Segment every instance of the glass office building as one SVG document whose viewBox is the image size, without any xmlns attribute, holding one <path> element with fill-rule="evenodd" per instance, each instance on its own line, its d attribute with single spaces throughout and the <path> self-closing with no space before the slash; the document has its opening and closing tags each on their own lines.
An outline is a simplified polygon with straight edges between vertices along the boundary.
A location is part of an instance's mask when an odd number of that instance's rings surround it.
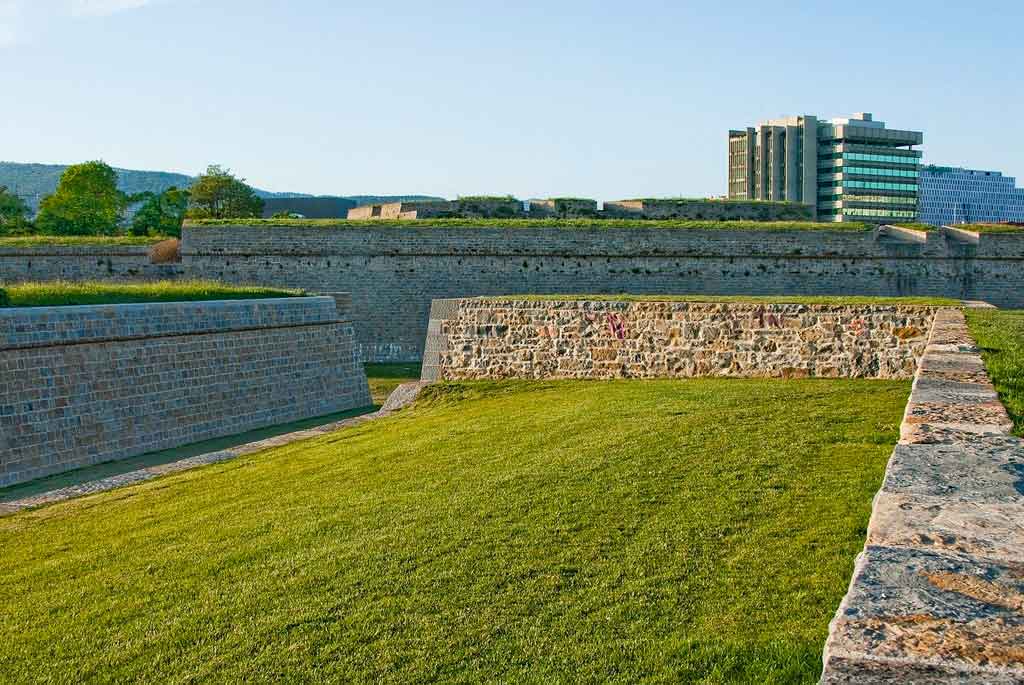
<svg viewBox="0 0 1024 685">
<path fill-rule="evenodd" d="M 963 168 L 928 165 L 922 168 L 920 178 L 919 214 L 922 222 L 937 225 L 949 225 L 964 223 L 1024 222 L 1024 189 L 1016 187 L 1015 179 L 996 171 L 975 170 Z"/>
<path fill-rule="evenodd" d="M 811 205 L 819 221 L 863 221 L 879 223 L 912 222 L 917 220 L 921 152 L 914 147 L 923 144 L 923 133 L 889 128 L 866 112 L 826 121 L 809 114 L 768 121 L 744 130 L 732 130 L 729 134 L 729 174 L 728 197 L 732 199 L 791 201 Z"/>
</svg>

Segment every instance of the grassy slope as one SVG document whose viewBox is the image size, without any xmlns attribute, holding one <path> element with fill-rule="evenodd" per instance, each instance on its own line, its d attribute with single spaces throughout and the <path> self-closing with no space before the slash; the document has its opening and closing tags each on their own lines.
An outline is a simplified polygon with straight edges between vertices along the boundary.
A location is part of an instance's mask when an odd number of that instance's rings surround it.
<svg viewBox="0 0 1024 685">
<path fill-rule="evenodd" d="M 727 303 L 802 304 L 843 305 L 911 305 L 934 306 L 959 306 L 962 302 L 956 299 L 928 297 L 835 296 L 831 295 L 813 296 L 783 295 L 737 295 L 733 296 L 711 295 L 609 294 L 565 294 L 543 295 L 530 294 L 526 295 L 482 296 L 478 299 L 491 300 L 558 301 L 581 301 L 664 302 Z"/>
<path fill-rule="evenodd" d="M 52 235 L 24 235 L 20 236 L 0 236 L 0 249 L 7 248 L 54 246 L 79 246 L 83 245 L 110 246 L 149 246 L 166 239 L 166 237 L 156 236 L 59 236 Z"/>
<path fill-rule="evenodd" d="M 161 302 L 291 297 L 302 295 L 303 291 L 258 287 L 225 285 L 214 281 L 187 280 L 129 284 L 122 284 L 86 281 L 73 283 L 60 281 L 34 282 L 11 285 L 0 289 L 0 293 L 6 292 L 9 301 L 8 306 L 16 307 Z"/>
<path fill-rule="evenodd" d="M 844 223 L 823 223 L 792 221 L 767 222 L 753 221 L 667 220 L 621 219 L 554 219 L 425 219 L 398 221 L 364 220 L 272 219 L 196 220 L 186 222 L 186 227 L 247 226 L 313 228 L 376 228 L 380 229 L 451 228 L 516 228 L 609 229 L 620 228 L 643 229 L 739 230 L 758 231 L 804 230 L 845 231 L 863 232 L 870 229 L 866 224 L 850 222 Z"/>
<path fill-rule="evenodd" d="M 957 224 L 952 227 L 956 228 L 981 233 L 1017 233 L 1024 232 L 1024 226 L 1018 226 L 1006 224 Z"/>
<path fill-rule="evenodd" d="M 999 393 L 1001 399 L 1014 421 L 1016 434 L 1024 438 L 1024 311 L 967 310 L 967 317 L 971 330 L 981 349 L 987 369 Z"/>
<path fill-rule="evenodd" d="M 478 680 L 592 682 L 679 681 L 814 682 L 828 623 L 844 593 L 909 389 L 908 383 L 869 381 L 744 381 L 696 380 L 477 384 L 449 385 L 409 412 L 331 435 L 124 489 L 0 519 L 0 671 L 15 682 L 42 679 L 277 681 L 386 681 Z"/>
<path fill-rule="evenodd" d="M 403 383 L 420 380 L 421 366 L 417 361 L 409 363 L 368 363 L 364 365 L 374 405 L 382 405 L 393 390 Z"/>
</svg>

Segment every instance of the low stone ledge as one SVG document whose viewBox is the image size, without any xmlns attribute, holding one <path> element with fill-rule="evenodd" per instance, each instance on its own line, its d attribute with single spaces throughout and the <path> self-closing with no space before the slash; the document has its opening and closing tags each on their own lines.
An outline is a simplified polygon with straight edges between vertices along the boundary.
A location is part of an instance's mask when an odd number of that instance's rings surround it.
<svg viewBox="0 0 1024 685">
<path fill-rule="evenodd" d="M 926 549 L 944 553 L 963 554 L 1010 562 L 1024 562 L 1024 504 L 1011 500 L 984 502 L 978 500 L 919 495 L 897 494 L 881 491 L 876 499 L 867 537 L 867 546 L 901 547 Z"/>
<path fill-rule="evenodd" d="M 994 679 L 1017 683 L 1024 675 L 1024 584 L 1018 565 L 962 555 L 942 554 L 902 548 L 868 547 L 858 562 L 849 593 L 832 624 L 826 655 L 826 683 L 832 659 L 845 659 L 847 673 L 860 675 L 856 682 L 882 682 L 871 677 L 871 668 L 881 660 L 887 660 L 891 669 L 898 665 L 913 668 L 931 667 L 944 677 L 935 682 L 990 682 Z"/>
<path fill-rule="evenodd" d="M 858 558 L 851 586 L 831 625 L 825 651 L 822 683 L 1024 683 L 1024 502 L 1024 441 L 1009 434 L 1013 426 L 988 378 L 961 311 L 943 310 L 936 315 L 929 343 L 916 378 L 901 429 L 901 443 L 894 449 L 881 490 L 875 497 L 865 550 Z"/>
</svg>

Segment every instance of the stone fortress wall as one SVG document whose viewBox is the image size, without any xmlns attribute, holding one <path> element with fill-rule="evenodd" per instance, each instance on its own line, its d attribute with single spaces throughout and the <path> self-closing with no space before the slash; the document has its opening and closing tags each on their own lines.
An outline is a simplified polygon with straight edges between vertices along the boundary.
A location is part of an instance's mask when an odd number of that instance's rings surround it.
<svg viewBox="0 0 1024 685">
<path fill-rule="evenodd" d="M 416 224 L 347 227 L 343 221 L 337 227 L 259 226 L 221 226 L 185 227 L 180 264 L 146 266 L 145 257 L 124 248 L 61 248 L 0 251 L 0 281 L 64 278 L 147 279 L 161 277 L 211 278 L 238 284 L 301 287 L 317 293 L 348 292 L 352 295 L 351 316 L 357 324 L 357 347 L 365 361 L 408 361 L 421 359 L 431 300 L 494 295 L 584 293 L 788 295 L 830 295 L 939 296 L 986 301 L 1001 307 L 1024 307 L 1024 234 L 983 234 L 979 237 L 948 229 L 924 233 L 883 228 L 869 231 L 601 228 L 442 227 Z"/>
<path fill-rule="evenodd" d="M 530 200 L 526 209 L 523 202 L 511 197 L 493 197 L 479 198 L 468 197 L 450 200 L 398 202 L 359 206 L 348 211 L 347 219 L 352 220 L 408 220 L 438 218 L 556 218 L 716 220 L 781 221 L 813 221 L 813 210 L 807 205 L 789 202 L 749 201 L 702 199 L 637 199 L 605 202 L 603 209 L 599 209 L 597 201 L 584 198 L 555 198 Z"/>
<path fill-rule="evenodd" d="M 852 306 L 781 304 L 642 301 L 501 299 L 475 298 L 440 303 L 432 309 L 439 321 L 428 328 L 436 338 L 425 345 L 437 356 L 424 359 L 424 380 L 503 379 L 751 377 L 913 378 L 936 311 L 934 307 L 871 305 Z"/>
<path fill-rule="evenodd" d="M 0 309 L 0 448 L 0 487 L 76 468 L 303 419 L 372 405 L 367 381 L 355 350 L 353 324 L 339 315 L 334 297 Z"/>
</svg>

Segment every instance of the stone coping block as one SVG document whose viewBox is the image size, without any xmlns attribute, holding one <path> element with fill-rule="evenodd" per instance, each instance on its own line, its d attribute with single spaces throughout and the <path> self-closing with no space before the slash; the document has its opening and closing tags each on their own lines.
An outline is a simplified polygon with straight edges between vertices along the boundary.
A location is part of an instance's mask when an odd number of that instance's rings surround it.
<svg viewBox="0 0 1024 685">
<path fill-rule="evenodd" d="M 949 553 L 939 554 L 907 548 L 869 546 L 859 560 L 850 590 L 833 622 L 826 652 L 826 663 L 837 657 L 860 663 L 887 662 L 892 666 L 900 665 L 927 666 L 952 670 L 956 679 L 941 682 L 991 682 L 991 678 L 1024 679 L 1024 579 L 1017 564 Z M 878 682 L 869 677 L 870 667 L 858 682 Z"/>
<path fill-rule="evenodd" d="M 0 309 L 0 350 L 156 337 L 338 323 L 342 321 L 338 313 L 335 297 L 270 298 L 257 299 L 35 307 Z"/>
<path fill-rule="evenodd" d="M 864 552 L 858 558 L 851 586 L 832 623 L 825 651 L 821 683 L 1024 683 L 1024 441 L 1011 435 L 1012 423 L 996 395 L 960 310 L 938 311 L 901 426 L 901 443 L 895 447 L 882 487 L 875 498 Z"/>
<path fill-rule="evenodd" d="M 1024 503 L 1009 498 L 1001 502 L 992 502 L 936 496 L 896 494 L 882 490 L 876 498 L 867 537 L 868 546 L 919 548 L 945 553 L 965 554 L 1010 562 L 1024 562 Z"/>
</svg>

